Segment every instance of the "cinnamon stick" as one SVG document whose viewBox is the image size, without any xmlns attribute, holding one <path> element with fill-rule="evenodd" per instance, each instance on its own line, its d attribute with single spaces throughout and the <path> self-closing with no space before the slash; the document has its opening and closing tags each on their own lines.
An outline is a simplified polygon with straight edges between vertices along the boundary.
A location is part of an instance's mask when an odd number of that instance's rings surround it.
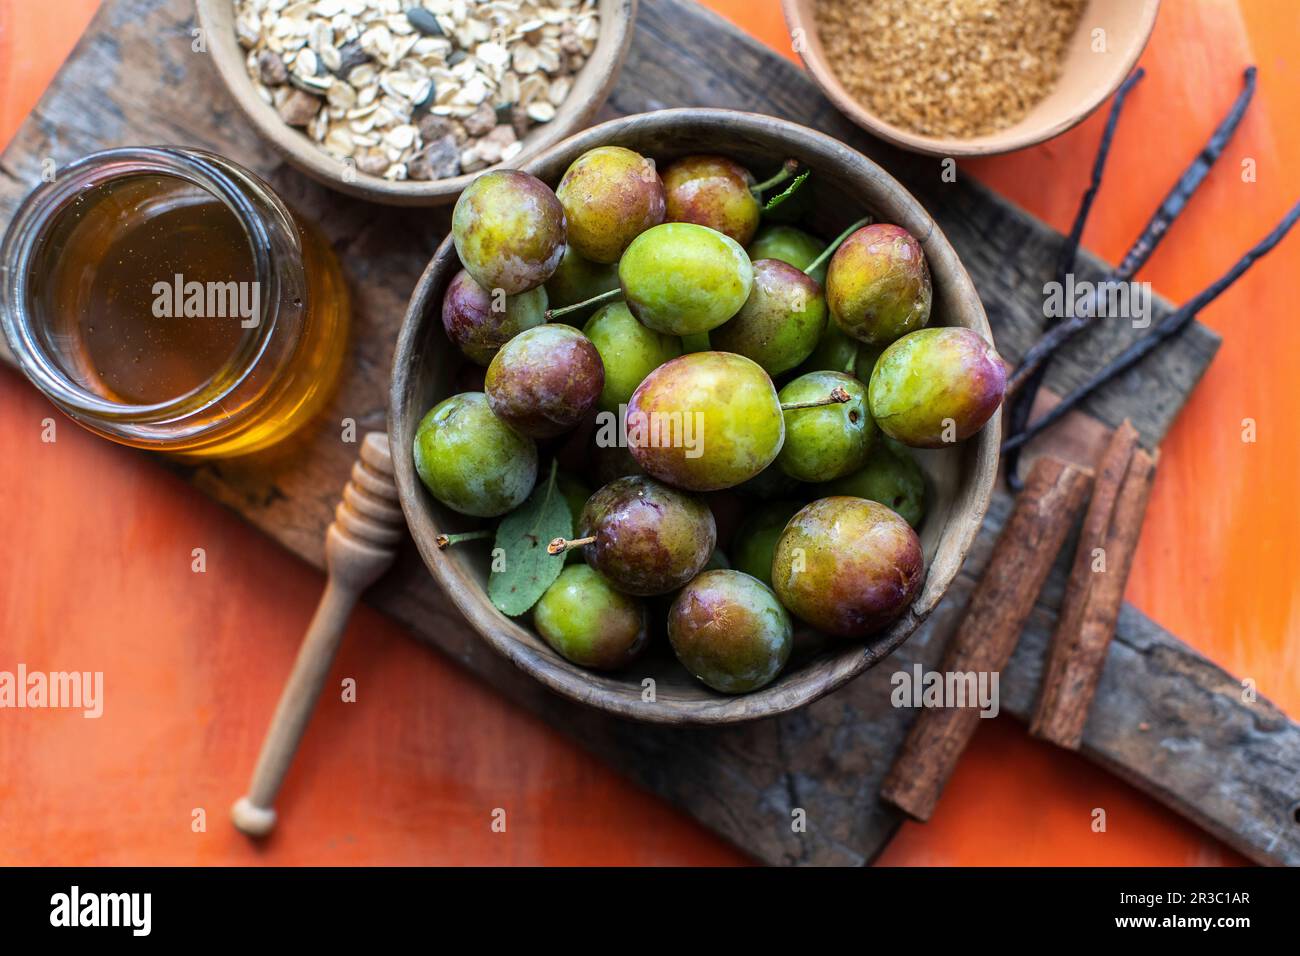
<svg viewBox="0 0 1300 956">
<path fill-rule="evenodd" d="M 1077 750 L 1116 626 L 1150 494 L 1155 468 L 1154 458 L 1140 449 L 1133 453 L 1113 499 L 1113 507 L 1103 535 L 1080 542 L 1061 614 L 1053 637 L 1041 695 L 1030 725 L 1031 734 L 1068 749 Z M 1114 463 L 1109 460 L 1120 439 L 1118 431 L 1108 450 L 1093 502 L 1111 480 L 1104 472 Z M 1091 506 L 1085 525 L 1085 538 L 1093 515 Z"/>
<path fill-rule="evenodd" d="M 999 672 L 1006 666 L 1055 558 L 1086 500 L 1092 477 L 1087 472 L 1046 455 L 1034 463 L 1024 489 L 996 545 L 983 578 L 976 587 L 961 624 L 945 653 L 944 673 Z M 882 786 L 881 797 L 920 821 L 928 820 L 941 792 L 980 719 L 978 705 L 922 710 Z"/>
<path fill-rule="evenodd" d="M 1096 574 L 1093 565 L 1098 549 L 1104 549 L 1113 518 L 1115 503 L 1137 446 L 1137 433 L 1127 418 L 1113 433 L 1101 459 L 1050 648 L 1038 702 L 1030 724 L 1030 734 L 1055 742 L 1062 740 L 1061 720 L 1072 724 L 1072 718 L 1064 718 L 1065 699 L 1069 696 L 1067 674 L 1075 655 Z"/>
<path fill-rule="evenodd" d="M 1083 631 L 1083 620 L 1097 575 L 1093 563 L 1098 550 L 1105 554 L 1106 538 L 1114 517 L 1115 503 L 1138 444 L 1138 432 L 1127 419 L 1114 431 L 1102 456 L 1079 541 L 1056 628 L 1053 633 L 1039 697 L 1030 725 L 1030 734 L 1062 745 L 1069 733 L 1065 728 L 1074 725 L 1074 718 L 1066 714 L 1071 708 L 1070 699 L 1078 690 L 1078 684 L 1070 671 L 1077 659 L 1079 638 Z"/>
</svg>

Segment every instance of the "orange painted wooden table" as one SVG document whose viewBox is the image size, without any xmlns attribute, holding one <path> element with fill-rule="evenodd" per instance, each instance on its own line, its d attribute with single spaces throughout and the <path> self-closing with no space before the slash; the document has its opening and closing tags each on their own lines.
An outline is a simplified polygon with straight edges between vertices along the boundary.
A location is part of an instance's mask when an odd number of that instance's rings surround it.
<svg viewBox="0 0 1300 956">
<path fill-rule="evenodd" d="M 41 423 L 51 409 L 17 374 L 4 370 L 0 383 L 0 668 L 104 671 L 106 707 L 98 721 L 61 711 L 0 710 L 0 864 L 721 864 L 747 859 L 674 810 L 647 795 L 375 613 L 358 614 L 334 674 L 357 679 L 357 703 L 326 700 L 310 729 L 281 801 L 285 822 L 266 847 L 253 848 L 227 824 L 226 809 L 242 788 L 322 578 L 137 453 L 102 443 L 61 419 L 55 444 L 41 443 Z M 1300 275 L 1300 239 L 1292 238 L 1202 317 L 1226 339 L 1215 363 L 1169 438 L 1128 597 L 1151 616 L 1295 714 L 1300 714 L 1300 343 L 1292 276 Z M 1209 181 L 1141 277 L 1177 303 L 1189 298 L 1267 230 L 1298 196 L 1300 116 L 1300 6 L 1289 0 L 1176 0 L 1166 3 L 1143 63 L 1149 76 L 1130 101 L 1085 245 L 1115 261 L 1237 93 L 1243 66 L 1260 65 L 1260 91 L 1250 116 Z M 1019 723 L 1000 718 L 982 727 L 929 825 L 906 825 L 881 859 L 886 864 L 1207 864 L 1237 862 L 1237 856 L 1082 759 L 1030 740 Z M 98 0 L 0 0 L 0 142 L 12 136 L 92 14 Z M 1040 148 L 961 167 L 1056 226 L 1067 229 L 1087 177 L 1102 124 L 1102 116 Z M 707 0 L 715 8 L 784 54 L 791 56 L 777 0 Z M 1094 807 L 1107 808 L 1108 832 L 1090 831 Z M 207 549 L 207 573 L 190 571 L 194 547 Z M 1243 419 L 1257 422 L 1257 442 L 1242 442 Z M 489 826 L 496 808 L 506 809 L 506 833 Z M 1256 161 L 1257 182 L 1241 179 L 1245 159 Z"/>
</svg>

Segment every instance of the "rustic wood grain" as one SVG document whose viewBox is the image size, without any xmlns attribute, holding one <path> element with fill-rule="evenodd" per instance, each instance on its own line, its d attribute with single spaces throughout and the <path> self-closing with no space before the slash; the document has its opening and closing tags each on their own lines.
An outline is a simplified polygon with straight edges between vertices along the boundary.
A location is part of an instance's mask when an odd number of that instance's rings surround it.
<svg viewBox="0 0 1300 956">
<path fill-rule="evenodd" d="M 294 448 L 256 462 L 222 463 L 189 472 L 189 480 L 311 563 L 323 566 L 322 534 L 357 449 L 341 440 L 343 418 L 356 420 L 358 434 L 382 426 L 391 350 L 405 303 L 446 222 L 436 213 L 376 208 L 333 195 L 285 167 L 240 119 L 203 55 L 190 52 L 192 16 L 187 0 L 108 0 L 58 78 L 0 160 L 0 212 L 5 215 L 38 181 L 43 158 L 66 162 L 95 149 L 131 143 L 170 142 L 215 148 L 263 174 L 286 199 L 318 221 L 340 254 L 356 297 L 356 336 L 351 367 L 331 408 Z M 765 862 L 863 864 L 878 852 L 901 818 L 875 798 L 882 778 L 914 714 L 889 706 L 889 666 L 877 668 L 842 690 L 786 717 L 723 730 L 668 729 L 628 724 L 561 700 L 512 668 L 474 636 L 440 593 L 408 542 L 393 573 L 372 590 L 370 600 L 510 697 L 542 714 L 618 767 Z M 1085 734 L 1083 751 L 1258 861 L 1300 863 L 1300 830 L 1288 816 L 1300 770 L 1300 729 L 1265 701 L 1244 702 L 1237 681 L 1131 608 L 1125 607 Z M 1042 324 L 1041 285 L 1052 275 L 1060 236 L 974 182 L 943 183 L 939 162 L 907 156 L 869 139 L 836 113 L 796 69 L 687 0 L 654 0 L 641 6 L 638 34 L 606 115 L 677 105 L 712 105 L 784 115 L 837 137 L 880 162 L 914 192 L 946 231 L 981 291 L 1000 350 L 1014 361 Z M 1129 416 L 1149 445 L 1161 438 L 1217 348 L 1218 337 L 1198 325 L 1092 399 L 1087 411 L 1112 425 Z M 1065 572 L 1059 561 L 1001 683 L 1004 709 L 1023 718 L 1030 712 Z M 929 624 L 897 652 L 897 668 L 933 667 L 1008 508 L 999 493 L 970 560 Z M 1142 331 L 1112 323 L 1087 335 L 1055 363 L 1047 384 L 1058 392 L 1074 384 Z M 808 832 L 793 834 L 789 815 L 795 806 L 807 811 Z M 1079 278 L 1100 277 L 1104 264 L 1084 254 Z M 1098 448 L 1095 433 L 1078 444 Z M 1081 417 L 1069 428 L 1089 430 Z"/>
</svg>

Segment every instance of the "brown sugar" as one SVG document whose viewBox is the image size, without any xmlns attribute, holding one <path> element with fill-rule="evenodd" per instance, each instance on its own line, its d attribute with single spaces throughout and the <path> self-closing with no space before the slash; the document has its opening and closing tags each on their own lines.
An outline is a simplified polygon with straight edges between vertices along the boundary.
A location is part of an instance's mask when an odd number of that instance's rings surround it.
<svg viewBox="0 0 1300 956">
<path fill-rule="evenodd" d="M 1062 60 L 1086 5 L 1086 0 L 819 0 L 816 6 L 818 32 L 832 68 L 853 97 L 885 121 L 922 135 L 970 138 L 991 133 L 1015 124 L 1049 93 L 1059 78 Z"/>
</svg>

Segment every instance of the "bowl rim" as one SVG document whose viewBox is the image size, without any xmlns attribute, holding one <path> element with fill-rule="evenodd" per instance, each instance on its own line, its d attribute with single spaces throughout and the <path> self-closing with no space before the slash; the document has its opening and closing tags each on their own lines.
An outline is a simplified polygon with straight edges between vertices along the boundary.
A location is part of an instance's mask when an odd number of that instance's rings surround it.
<svg viewBox="0 0 1300 956">
<path fill-rule="evenodd" d="M 884 120 L 847 94 L 824 58 L 814 56 L 806 44 L 797 45 L 796 50 L 804 67 L 821 91 L 843 115 L 868 132 L 898 147 L 921 154 L 940 158 L 994 156 L 1007 154 L 1054 139 L 1083 122 L 1115 92 L 1131 72 L 1147 47 L 1154 29 L 1161 0 L 1141 0 L 1143 8 L 1137 32 L 1138 42 L 1131 45 L 1122 58 L 1113 83 L 1101 87 L 1087 97 L 1066 117 L 1046 126 L 1010 137 L 997 133 L 965 139 L 918 134 Z M 814 5 L 819 0 L 781 0 L 784 19 L 790 32 L 815 30 L 816 26 L 805 18 L 804 7 Z"/>
<path fill-rule="evenodd" d="M 446 179 L 390 181 L 355 169 L 353 182 L 339 176 L 340 164 L 315 147 L 300 130 L 289 127 L 270 106 L 259 97 L 244 68 L 244 51 L 237 38 L 232 38 L 237 57 L 223 51 L 227 39 L 214 23 L 217 5 L 233 7 L 233 0 L 194 0 L 198 25 L 206 32 L 210 59 L 236 107 L 265 143 L 300 172 L 332 190 L 359 199 L 395 206 L 437 206 L 451 203 L 481 172 L 502 168 L 521 168 L 524 164 L 586 126 L 605 103 L 613 89 L 632 43 L 639 0 L 607 0 L 616 12 L 612 35 L 605 37 L 603 30 L 583 70 L 594 69 L 604 77 L 597 82 L 595 94 L 581 101 L 570 95 L 551 122 L 544 125 L 512 160 Z"/>
<path fill-rule="evenodd" d="M 926 567 L 926 578 L 917 599 L 887 630 L 867 643 L 846 643 L 833 650 L 828 669 L 741 695 L 682 701 L 658 695 L 653 702 L 610 694 L 593 684 L 579 667 L 547 656 L 515 635 L 531 633 L 517 620 L 508 618 L 489 604 L 480 584 L 462 570 L 458 562 L 433 544 L 438 531 L 429 508 L 429 495 L 417 477 L 411 455 L 400 450 L 411 445 L 415 423 L 428 409 L 409 409 L 405 394 L 406 368 L 422 360 L 415 350 L 427 314 L 435 321 L 439 307 L 432 296 L 439 273 L 456 259 L 450 233 L 440 244 L 413 291 L 397 338 L 390 381 L 388 432 L 394 448 L 394 466 L 401 505 L 419 553 L 445 593 L 483 640 L 521 669 L 564 697 L 640 722 L 685 725 L 727 724 L 773 716 L 802 707 L 833 691 L 890 655 L 916 631 L 943 597 L 965 561 L 989 507 L 998 468 L 1001 431 L 1000 410 L 972 440 L 970 484 L 974 494 L 961 513 L 950 517 L 952 540 Z M 680 122 L 777 127 L 785 134 L 855 166 L 930 228 L 920 239 L 933 271 L 936 259 L 956 286 L 955 294 L 976 331 L 992 343 L 993 339 L 979 295 L 954 249 L 918 200 L 871 159 L 837 140 L 788 120 L 735 110 L 679 107 L 621 117 L 579 132 L 532 159 L 525 170 L 534 171 L 557 155 L 615 141 L 632 124 L 652 124 L 664 127 Z"/>
</svg>

